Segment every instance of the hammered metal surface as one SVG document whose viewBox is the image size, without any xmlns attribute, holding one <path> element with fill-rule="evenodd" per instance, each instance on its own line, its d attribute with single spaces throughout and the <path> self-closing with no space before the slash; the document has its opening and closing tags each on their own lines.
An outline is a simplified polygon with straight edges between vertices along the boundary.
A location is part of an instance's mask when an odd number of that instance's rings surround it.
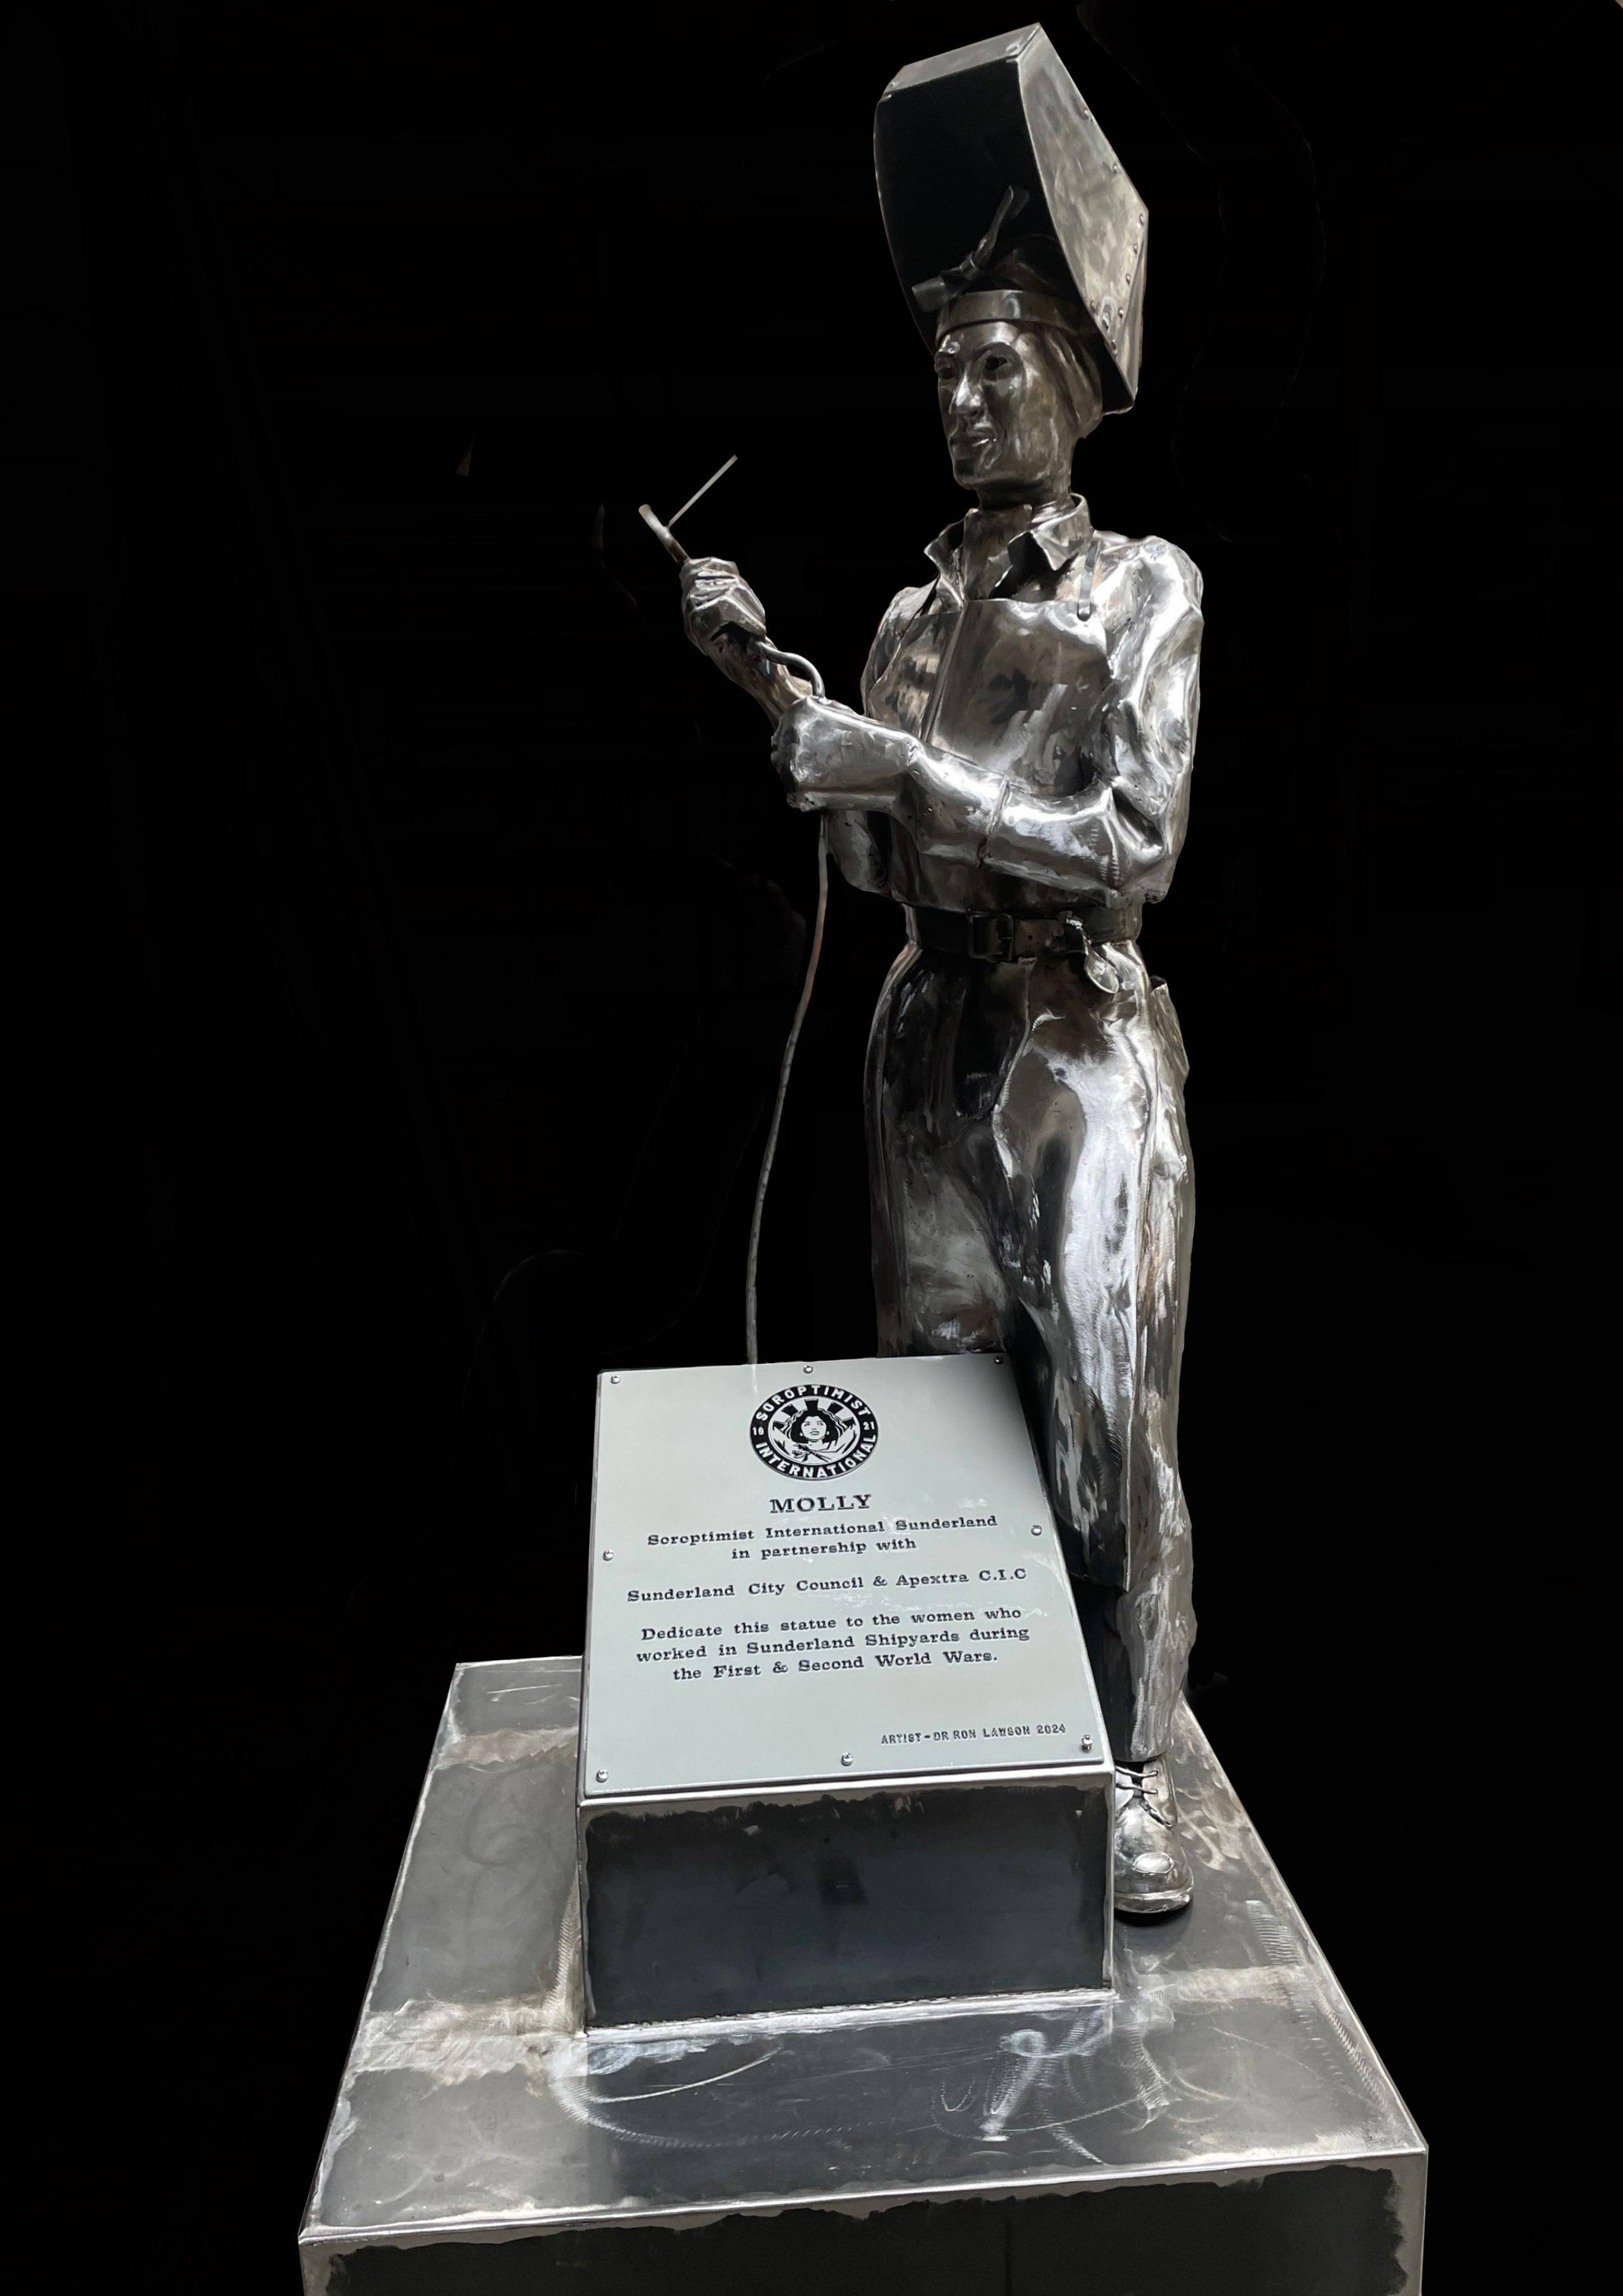
<svg viewBox="0 0 1623 2296">
<path fill-rule="evenodd" d="M 580 2033 L 574 1812 L 578 1660 L 560 1658 L 463 1667 L 455 1678 L 300 2236 L 309 2296 L 326 2296 L 332 2259 L 370 2243 L 509 2239 L 610 2224 L 703 2224 L 724 2213 L 803 2206 L 857 2212 L 925 2198 L 1077 2194 L 1139 2180 L 1224 2182 L 1342 2161 L 1390 2164 L 1405 2196 L 1403 2290 L 1417 2289 L 1422 2142 L 1193 1720 L 1181 1710 L 1172 1757 L 1198 1883 L 1193 1909 L 1152 1929 L 1118 1928 L 1117 1994 L 1083 2009 L 1031 2004 L 753 2021 L 687 2035 L 592 2041 Z"/>
</svg>

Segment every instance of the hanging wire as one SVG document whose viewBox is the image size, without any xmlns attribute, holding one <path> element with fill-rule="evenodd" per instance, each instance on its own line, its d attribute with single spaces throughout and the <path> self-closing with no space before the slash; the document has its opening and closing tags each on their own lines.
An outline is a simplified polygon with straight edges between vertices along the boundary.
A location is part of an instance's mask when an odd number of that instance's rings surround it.
<svg viewBox="0 0 1623 2296">
<path fill-rule="evenodd" d="M 758 1265 L 765 1203 L 785 1103 L 795 1051 L 812 995 L 824 938 L 828 891 L 828 820 L 825 813 L 820 821 L 817 870 L 818 893 L 811 947 L 802 988 L 784 1047 L 772 1119 L 756 1191 L 746 1267 L 745 1296 L 746 1361 L 752 1365 L 758 1362 Z M 796 671 L 807 680 L 814 696 L 820 701 L 825 698 L 824 682 L 816 665 L 804 656 L 775 647 L 764 637 L 754 645 L 757 656 Z"/>
<path fill-rule="evenodd" d="M 752 1365 L 758 1361 L 757 1277 L 764 1210 L 798 1041 L 813 992 L 824 937 L 828 892 L 828 818 L 824 813 L 819 824 L 816 910 L 809 956 L 799 998 L 789 1031 L 780 1070 L 776 1096 L 756 1192 L 750 1235 L 746 1271 L 745 1315 L 746 1361 Z"/>
<path fill-rule="evenodd" d="M 813 991 L 824 936 L 828 895 L 828 820 L 825 813 L 820 824 L 818 845 L 818 893 L 811 949 L 800 995 L 785 1044 L 772 1118 L 755 1193 L 746 1267 L 745 1318 L 746 1359 L 751 1365 L 758 1361 L 757 1284 L 760 1238 L 767 1189 L 775 1153 L 796 1047 Z M 678 565 L 687 561 L 688 554 L 669 529 L 739 459 L 734 454 L 667 522 L 660 521 L 648 504 L 639 505 L 639 514 Z M 795 671 L 806 679 L 815 698 L 824 701 L 826 690 L 821 673 L 807 657 L 773 646 L 764 634 L 747 641 L 756 657 Z"/>
</svg>

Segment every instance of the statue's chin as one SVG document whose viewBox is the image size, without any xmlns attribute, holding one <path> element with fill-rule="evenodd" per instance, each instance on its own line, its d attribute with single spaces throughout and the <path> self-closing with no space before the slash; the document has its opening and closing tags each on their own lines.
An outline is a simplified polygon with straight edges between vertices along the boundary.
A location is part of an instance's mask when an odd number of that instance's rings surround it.
<svg viewBox="0 0 1623 2296">
<path fill-rule="evenodd" d="M 953 458 L 955 481 L 966 489 L 996 495 L 1000 501 L 1036 500 L 1045 497 L 1045 489 L 1052 493 L 1045 476 L 1010 467 L 1006 460 L 989 451 L 978 455 L 971 454 Z"/>
<path fill-rule="evenodd" d="M 951 454 L 955 477 L 961 485 L 973 486 L 995 482 L 1000 474 L 998 450 L 995 444 L 989 443 L 967 447 Z"/>
</svg>

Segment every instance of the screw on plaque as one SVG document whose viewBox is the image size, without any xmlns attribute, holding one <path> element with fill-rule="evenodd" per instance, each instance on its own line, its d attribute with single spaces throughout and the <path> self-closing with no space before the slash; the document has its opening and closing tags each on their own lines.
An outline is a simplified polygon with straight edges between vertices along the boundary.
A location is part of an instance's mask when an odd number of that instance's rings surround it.
<svg viewBox="0 0 1623 2296">
<path fill-rule="evenodd" d="M 601 1558 L 606 1562 L 613 1559 L 613 1550 L 602 1550 Z"/>
<path fill-rule="evenodd" d="M 840 1759 L 841 1766 L 848 1767 L 852 1766 L 853 1757 L 849 1752 L 841 1753 Z"/>
<path fill-rule="evenodd" d="M 607 1782 L 609 1773 L 604 1769 L 598 1769 L 595 1773 L 595 1781 L 599 1783 Z"/>
</svg>

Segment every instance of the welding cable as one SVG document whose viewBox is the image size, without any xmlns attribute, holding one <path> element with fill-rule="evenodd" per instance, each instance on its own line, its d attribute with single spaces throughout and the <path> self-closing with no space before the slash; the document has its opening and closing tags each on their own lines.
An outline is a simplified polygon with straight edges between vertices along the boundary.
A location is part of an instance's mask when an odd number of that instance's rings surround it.
<svg viewBox="0 0 1623 2296">
<path fill-rule="evenodd" d="M 820 821 L 817 865 L 817 898 L 811 947 L 801 991 L 785 1043 L 771 1122 L 757 1185 L 749 1240 L 745 1290 L 745 1360 L 751 1365 L 758 1363 L 758 1265 L 765 1204 L 785 1104 L 796 1048 L 813 992 L 824 939 L 829 883 L 828 822 L 826 812 Z M 756 650 L 765 657 L 806 674 L 818 700 L 824 697 L 824 681 L 816 668 L 806 658 L 762 644 Z"/>
</svg>

